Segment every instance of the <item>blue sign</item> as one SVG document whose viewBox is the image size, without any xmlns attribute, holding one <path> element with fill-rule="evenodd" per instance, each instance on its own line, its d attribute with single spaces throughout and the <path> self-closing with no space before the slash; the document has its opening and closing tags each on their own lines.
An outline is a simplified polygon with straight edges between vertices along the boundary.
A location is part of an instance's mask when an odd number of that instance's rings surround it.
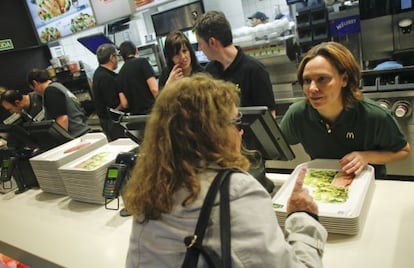
<svg viewBox="0 0 414 268">
<path fill-rule="evenodd" d="M 354 15 L 356 16 L 351 16 L 337 19 L 330 21 L 330 33 L 332 37 L 342 36 L 345 35 L 357 33 L 360 33 L 361 29 L 360 28 L 360 19 L 358 15 Z"/>
</svg>

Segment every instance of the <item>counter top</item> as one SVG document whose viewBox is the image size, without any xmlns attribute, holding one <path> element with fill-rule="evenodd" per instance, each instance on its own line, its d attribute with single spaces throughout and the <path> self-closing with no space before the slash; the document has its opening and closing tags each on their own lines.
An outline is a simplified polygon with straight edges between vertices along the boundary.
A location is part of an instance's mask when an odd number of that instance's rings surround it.
<svg viewBox="0 0 414 268">
<path fill-rule="evenodd" d="M 93 267 L 124 267 L 125 260 L 131 224 L 131 217 L 120 217 L 118 210 L 106 210 L 103 206 L 73 201 L 69 197 L 45 193 L 38 189 L 32 189 L 22 194 L 16 195 L 12 192 L 0 195 L 0 216 L 1 220 L 0 231 L 0 252 L 15 258 L 30 265 L 30 260 L 27 256 L 5 251 L 4 243 L 26 251 L 57 264 L 49 267 L 57 267 L 61 266 L 74 268 Z M 414 232 L 411 228 L 414 224 L 414 182 L 377 180 L 366 218 L 359 234 L 355 236 L 329 234 L 323 260 L 325 267 L 345 268 L 360 267 L 391 268 L 395 267 L 414 268 L 414 260 L 412 256 L 412 244 L 414 240 Z M 288 175 L 280 174 L 267 174 L 270 178 L 280 185 L 287 179 Z"/>
</svg>

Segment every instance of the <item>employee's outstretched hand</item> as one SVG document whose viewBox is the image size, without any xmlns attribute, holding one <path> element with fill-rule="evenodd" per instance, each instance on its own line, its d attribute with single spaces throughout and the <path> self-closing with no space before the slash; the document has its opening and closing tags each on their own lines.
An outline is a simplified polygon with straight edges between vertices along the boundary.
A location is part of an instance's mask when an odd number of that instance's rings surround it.
<svg viewBox="0 0 414 268">
<path fill-rule="evenodd" d="M 304 178 L 307 170 L 304 168 L 301 169 L 296 181 L 290 197 L 287 204 L 287 213 L 289 214 L 293 212 L 300 211 L 306 211 L 318 215 L 318 209 L 317 205 L 311 196 L 306 188 L 303 188 Z"/>
<path fill-rule="evenodd" d="M 359 175 L 362 171 L 368 164 L 366 155 L 365 157 L 363 152 L 354 151 L 346 155 L 341 159 L 339 160 L 339 164 L 340 164 L 343 171 L 348 174 L 352 174 Z"/>
</svg>

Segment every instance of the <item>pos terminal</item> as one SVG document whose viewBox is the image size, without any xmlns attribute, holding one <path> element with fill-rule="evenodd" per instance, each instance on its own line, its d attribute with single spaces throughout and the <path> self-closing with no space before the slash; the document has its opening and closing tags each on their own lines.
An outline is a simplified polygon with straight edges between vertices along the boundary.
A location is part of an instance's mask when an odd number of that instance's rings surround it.
<svg viewBox="0 0 414 268">
<path fill-rule="evenodd" d="M 107 169 L 106 176 L 104 182 L 103 192 L 102 194 L 105 199 L 105 208 L 108 209 L 119 210 L 119 196 L 121 191 L 129 176 L 130 169 L 134 166 L 136 159 L 136 153 L 134 149 L 133 151 L 127 152 L 119 153 L 116 158 L 115 163 L 110 165 Z M 108 207 L 108 203 L 114 199 L 117 199 L 117 204 L 116 208 L 112 208 Z M 126 211 L 121 210 L 121 216 L 127 216 Z"/>
</svg>

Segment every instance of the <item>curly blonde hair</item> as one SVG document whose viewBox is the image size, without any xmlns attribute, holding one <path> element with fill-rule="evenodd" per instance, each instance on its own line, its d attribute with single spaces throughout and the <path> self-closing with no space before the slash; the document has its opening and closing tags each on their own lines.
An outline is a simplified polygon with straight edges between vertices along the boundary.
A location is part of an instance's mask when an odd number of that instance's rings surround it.
<svg viewBox="0 0 414 268">
<path fill-rule="evenodd" d="M 247 170 L 250 162 L 237 150 L 234 135 L 235 128 L 231 123 L 234 116 L 234 109 L 240 104 L 235 84 L 219 80 L 215 80 L 206 74 L 197 74 L 188 78 L 184 78 L 167 85 L 157 98 L 149 119 L 146 126 L 143 143 L 140 147 L 140 155 L 125 189 L 123 197 L 126 208 L 129 213 L 139 218 L 141 222 L 160 218 L 162 213 L 170 213 L 173 207 L 173 196 L 180 188 L 185 187 L 189 192 L 189 196 L 184 200 L 183 205 L 193 202 L 200 192 L 200 184 L 196 175 L 211 166 L 226 167 L 232 167 Z"/>
</svg>

